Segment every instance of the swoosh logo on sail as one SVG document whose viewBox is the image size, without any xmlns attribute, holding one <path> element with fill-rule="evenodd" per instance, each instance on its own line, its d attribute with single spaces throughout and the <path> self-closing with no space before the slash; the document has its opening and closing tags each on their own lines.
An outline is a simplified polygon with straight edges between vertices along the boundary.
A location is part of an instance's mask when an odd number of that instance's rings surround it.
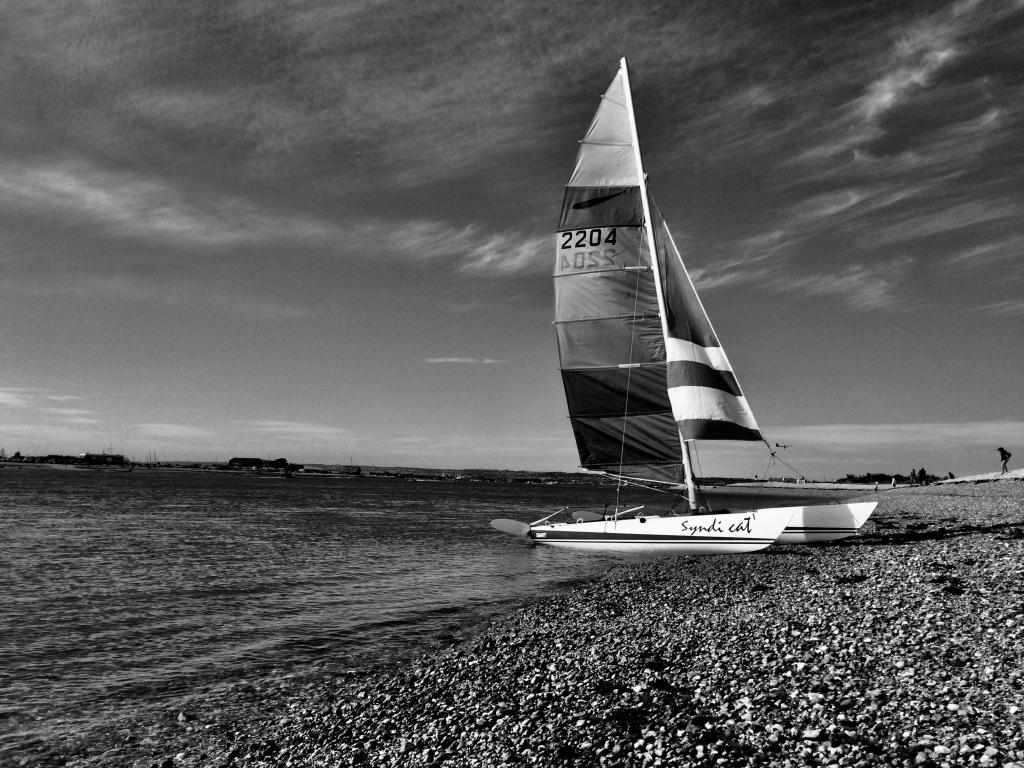
<svg viewBox="0 0 1024 768">
<path fill-rule="evenodd" d="M 600 204 L 619 196 L 625 194 L 626 190 L 621 190 L 617 192 L 607 195 L 592 198 L 582 201 L 572 204 L 572 209 L 586 209 Z"/>
</svg>

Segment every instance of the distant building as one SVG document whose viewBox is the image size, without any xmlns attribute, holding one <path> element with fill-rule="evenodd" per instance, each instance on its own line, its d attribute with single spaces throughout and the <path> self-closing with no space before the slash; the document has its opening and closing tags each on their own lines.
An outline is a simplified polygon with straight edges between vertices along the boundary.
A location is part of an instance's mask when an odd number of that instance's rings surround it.
<svg viewBox="0 0 1024 768">
<path fill-rule="evenodd" d="M 259 458 L 248 458 L 236 457 L 230 459 L 228 463 L 229 468 L 238 469 L 249 469 L 258 470 L 262 469 L 264 465 L 264 461 Z"/>
</svg>

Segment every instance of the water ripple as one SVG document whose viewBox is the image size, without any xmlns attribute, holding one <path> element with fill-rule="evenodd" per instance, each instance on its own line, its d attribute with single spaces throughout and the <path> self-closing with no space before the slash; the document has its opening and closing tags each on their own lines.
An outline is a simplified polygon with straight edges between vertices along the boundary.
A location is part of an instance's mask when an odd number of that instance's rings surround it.
<svg viewBox="0 0 1024 768">
<path fill-rule="evenodd" d="M 489 529 L 491 517 L 533 519 L 590 494 L 596 506 L 608 501 L 600 490 L 543 486 L 401 482 L 396 480 L 303 478 L 285 482 L 223 473 L 132 472 L 120 473 L 6 469 L 0 477 L 0 595 L 0 759 L 26 744 L 78 736 L 117 718 L 158 712 L 176 697 L 258 676 L 340 669 L 397 658 L 527 596 L 607 569 L 607 559 L 533 547 Z"/>
</svg>

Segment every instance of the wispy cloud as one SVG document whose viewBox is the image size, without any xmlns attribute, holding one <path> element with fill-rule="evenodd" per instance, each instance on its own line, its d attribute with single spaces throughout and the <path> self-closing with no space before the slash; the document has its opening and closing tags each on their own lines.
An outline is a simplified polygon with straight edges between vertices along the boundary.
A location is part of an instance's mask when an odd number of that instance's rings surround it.
<svg viewBox="0 0 1024 768">
<path fill-rule="evenodd" d="M 340 442 L 348 442 L 354 437 L 354 433 L 349 429 L 314 423 L 282 420 L 254 420 L 237 423 L 243 429 L 278 441 L 298 442 L 311 441 L 323 444 L 332 444 Z"/>
<path fill-rule="evenodd" d="M 81 424 L 85 425 L 96 424 L 102 424 L 102 420 L 96 418 L 97 415 L 95 411 L 86 411 L 85 409 L 71 408 L 47 408 L 42 410 L 43 413 L 50 414 L 57 417 L 65 424 Z"/>
<path fill-rule="evenodd" d="M 19 389 L 0 389 L 0 405 L 10 408 L 24 408 L 29 407 L 32 402 L 33 398 L 31 394 Z"/>
<path fill-rule="evenodd" d="M 426 361 L 429 364 L 482 364 L 486 365 L 495 364 L 502 364 L 508 362 L 505 360 L 490 358 L 458 357 L 444 357 L 440 358 L 427 358 Z"/>
<path fill-rule="evenodd" d="M 1015 235 L 1007 238 L 974 246 L 952 254 L 949 258 L 950 263 L 961 263 L 972 266 L 998 266 L 1002 262 L 1018 262 L 1024 254 L 1024 235 Z"/>
<path fill-rule="evenodd" d="M 93 411 L 78 409 L 64 409 L 40 404 L 40 400 L 48 403 L 57 402 L 69 402 L 83 400 L 83 396 L 54 393 L 47 388 L 27 387 L 0 387 L 0 406 L 5 406 L 13 408 L 31 408 L 58 415 L 83 415 L 92 414 Z"/>
<path fill-rule="evenodd" d="M 480 466 L 485 456 L 489 464 L 495 456 L 531 460 L 538 467 L 555 462 L 554 456 L 562 458 L 572 453 L 571 431 L 546 434 L 490 434 L 485 436 L 462 433 L 433 433 L 429 435 L 409 435 L 366 441 L 369 447 L 392 450 L 404 456 L 403 460 L 413 463 L 428 464 L 438 455 L 456 456 L 455 461 L 466 467 Z"/>
<path fill-rule="evenodd" d="M 886 58 L 879 62 L 875 76 L 864 88 L 863 93 L 848 103 L 842 113 L 833 120 L 829 133 L 822 142 L 804 151 L 800 160 L 818 160 L 835 156 L 878 139 L 885 132 L 881 122 L 886 115 L 927 86 L 938 71 L 958 54 L 955 42 L 957 27 L 946 11 L 940 11 L 926 19 L 918 21 L 904 31 L 888 52 Z"/>
<path fill-rule="evenodd" d="M 823 219 L 829 219 L 856 206 L 868 197 L 868 193 L 863 190 L 853 189 L 843 189 L 821 194 L 800 202 L 794 206 L 790 214 L 793 219 L 798 222 L 817 222 Z"/>
<path fill-rule="evenodd" d="M 60 215 L 89 226 L 128 238 L 194 247 L 237 246 L 256 242 L 325 241 L 338 232 L 328 223 L 298 216 L 284 216 L 258 207 L 243 198 L 186 190 L 163 178 L 124 171 L 113 171 L 84 160 L 32 164 L 9 161 L 0 168 L 0 209 L 15 210 L 45 219 Z"/>
<path fill-rule="evenodd" d="M 966 230 L 983 225 L 1009 220 L 1017 220 L 1024 215 L 1024 204 L 1020 203 L 987 201 L 979 200 L 928 210 L 908 211 L 897 220 L 879 224 L 873 232 L 864 232 L 865 242 L 878 246 L 909 242 L 913 240 L 933 237 Z"/>
<path fill-rule="evenodd" d="M 1003 173 L 981 174 L 990 156 L 1004 156 L 1007 170 L 1016 167 L 1019 154 L 1010 149 L 1019 131 L 1020 108 L 1005 96 L 997 49 L 1010 44 L 1005 22 L 1014 11 L 1005 3 L 956 2 L 890 25 L 884 38 L 864 30 L 866 37 L 833 39 L 836 49 L 825 67 L 798 80 L 766 77 L 761 87 L 728 93 L 700 126 L 714 125 L 714 144 L 702 148 L 721 162 L 716 142 L 724 132 L 725 154 L 747 158 L 753 178 L 777 191 L 777 208 L 762 214 L 764 234 L 728 240 L 728 235 L 715 245 L 716 257 L 693 275 L 699 287 L 709 289 L 743 283 L 826 292 L 833 286 L 855 287 L 854 305 L 867 309 L 893 304 L 892 294 L 907 271 L 888 271 L 893 252 L 922 254 L 926 239 L 937 257 L 951 260 L 968 252 L 963 243 L 971 238 L 1003 241 L 1024 213 L 1014 184 L 1005 182 Z M 834 261 L 822 252 L 840 251 L 855 265 L 835 274 Z M 728 124 L 738 125 L 747 135 L 731 136 Z M 813 115 L 797 104 L 818 103 Z M 772 259 L 752 262 L 750 257 L 759 252 Z M 859 92 L 850 98 L 849 88 L 860 81 Z M 821 276 L 800 278 L 821 268 Z M 761 164 L 771 171 L 759 174 Z"/>
<path fill-rule="evenodd" d="M 228 313 L 261 319 L 284 320 L 304 318 L 312 313 L 311 309 L 293 305 L 254 295 L 238 284 L 192 278 L 161 277 L 150 274 L 135 274 L 119 268 L 114 272 L 107 274 L 83 274 L 76 270 L 67 270 L 46 279 L 42 276 L 11 278 L 0 288 L 0 292 L 39 297 L 71 296 L 86 297 L 96 300 L 113 300 L 142 304 L 154 304 L 173 307 L 196 305 L 213 307 Z"/>
<path fill-rule="evenodd" d="M 20 451 L 26 455 L 32 455 L 37 453 L 72 454 L 95 449 L 97 445 L 106 444 L 106 437 L 102 430 L 85 428 L 93 425 L 68 424 L 22 423 L 4 424 L 3 435 L 5 447 L 9 452 Z M 12 441 L 28 444 L 20 446 Z"/>
<path fill-rule="evenodd" d="M 713 268 L 693 270 L 693 280 L 700 291 L 746 284 L 757 284 L 759 288 L 781 293 L 835 298 L 854 310 L 867 311 L 908 304 L 908 300 L 901 292 L 901 286 L 907 279 L 914 264 L 913 258 L 904 256 L 881 263 L 850 264 L 840 269 L 827 272 L 808 271 L 792 259 L 779 258 L 769 263 L 770 254 L 760 259 L 739 260 L 725 266 L 717 265 Z M 771 248 L 783 248 L 782 242 L 773 240 Z"/>
<path fill-rule="evenodd" d="M 164 423 L 141 423 L 133 426 L 143 435 L 157 439 L 175 440 L 208 439 L 214 437 L 214 432 L 206 428 L 187 425 Z"/>
<path fill-rule="evenodd" d="M 906 302 L 897 289 L 899 285 L 905 279 L 914 263 L 908 256 L 884 264 L 874 265 L 850 265 L 832 274 L 820 274 L 803 277 L 789 276 L 772 280 L 772 286 L 775 290 L 826 297 L 836 297 L 856 310 L 874 310 Z"/>
<path fill-rule="evenodd" d="M 187 190 L 164 178 L 102 168 L 93 162 L 69 160 L 39 164 L 9 161 L 0 167 L 0 210 L 43 220 L 59 219 L 130 241 L 175 248 L 175 260 L 190 252 L 197 258 L 207 258 L 212 247 L 224 254 L 251 256 L 240 249 L 253 246 L 312 249 L 344 259 L 363 259 L 368 251 L 382 258 L 405 261 L 447 261 L 464 273 L 505 276 L 537 270 L 548 262 L 549 238 L 514 232 L 495 232 L 480 224 L 424 219 L 392 219 L 362 215 L 352 218 L 287 214 L 255 204 L 246 199 L 207 191 Z M 49 278 L 36 292 L 100 292 L 180 303 L 182 293 L 200 298 L 204 291 L 194 284 L 153 283 L 134 271 L 164 252 L 150 250 L 142 260 L 121 261 L 119 274 L 70 279 L 65 287 Z M 248 313 L 282 317 L 306 314 L 300 309 L 268 306 L 268 302 L 219 297 L 208 285 L 206 303 L 231 303 Z M 24 260 L 33 260 L 33 254 L 26 252 Z"/>
<path fill-rule="evenodd" d="M 454 225 L 439 221 L 418 220 L 390 222 L 374 220 L 346 227 L 346 238 L 350 246 L 359 242 L 358 248 L 372 247 L 384 257 L 425 262 L 434 261 L 451 262 L 461 273 L 499 277 L 538 271 L 549 266 L 552 237 L 526 236 L 519 232 L 490 232 L 480 224 Z"/>
<path fill-rule="evenodd" d="M 996 302 L 974 308 L 973 312 L 1003 316 L 1013 316 L 1024 315 L 1024 298 L 1013 299 Z"/>
<path fill-rule="evenodd" d="M 715 260 L 707 266 L 692 268 L 688 270 L 695 285 L 701 291 L 719 288 L 737 284 L 745 284 L 759 281 L 772 274 L 776 267 L 773 263 L 779 256 L 785 256 L 785 250 L 793 245 L 786 232 L 778 230 L 765 233 L 736 242 L 728 255 Z"/>
</svg>

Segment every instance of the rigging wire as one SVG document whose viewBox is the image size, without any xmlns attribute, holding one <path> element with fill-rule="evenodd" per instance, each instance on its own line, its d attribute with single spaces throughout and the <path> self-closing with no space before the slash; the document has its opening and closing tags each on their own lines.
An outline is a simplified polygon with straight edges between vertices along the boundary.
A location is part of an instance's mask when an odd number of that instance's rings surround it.
<svg viewBox="0 0 1024 768">
<path fill-rule="evenodd" d="M 624 484 L 621 477 L 623 469 L 627 426 L 628 420 L 633 364 L 633 354 L 636 331 L 636 322 L 638 318 L 639 294 L 640 277 L 642 265 L 642 248 L 637 248 L 637 260 L 633 290 L 634 305 L 630 322 L 630 340 L 627 367 L 626 383 L 620 439 L 619 474 L 616 490 L 616 514 L 620 506 L 621 490 Z"/>
<path fill-rule="evenodd" d="M 797 469 L 782 459 L 778 457 L 777 452 L 773 450 L 769 442 L 762 437 L 762 440 L 767 448 L 769 453 L 769 462 L 766 468 L 764 477 L 767 481 L 769 471 L 774 463 L 777 462 L 783 465 L 792 471 L 802 480 L 806 482 L 806 477 Z"/>
</svg>

